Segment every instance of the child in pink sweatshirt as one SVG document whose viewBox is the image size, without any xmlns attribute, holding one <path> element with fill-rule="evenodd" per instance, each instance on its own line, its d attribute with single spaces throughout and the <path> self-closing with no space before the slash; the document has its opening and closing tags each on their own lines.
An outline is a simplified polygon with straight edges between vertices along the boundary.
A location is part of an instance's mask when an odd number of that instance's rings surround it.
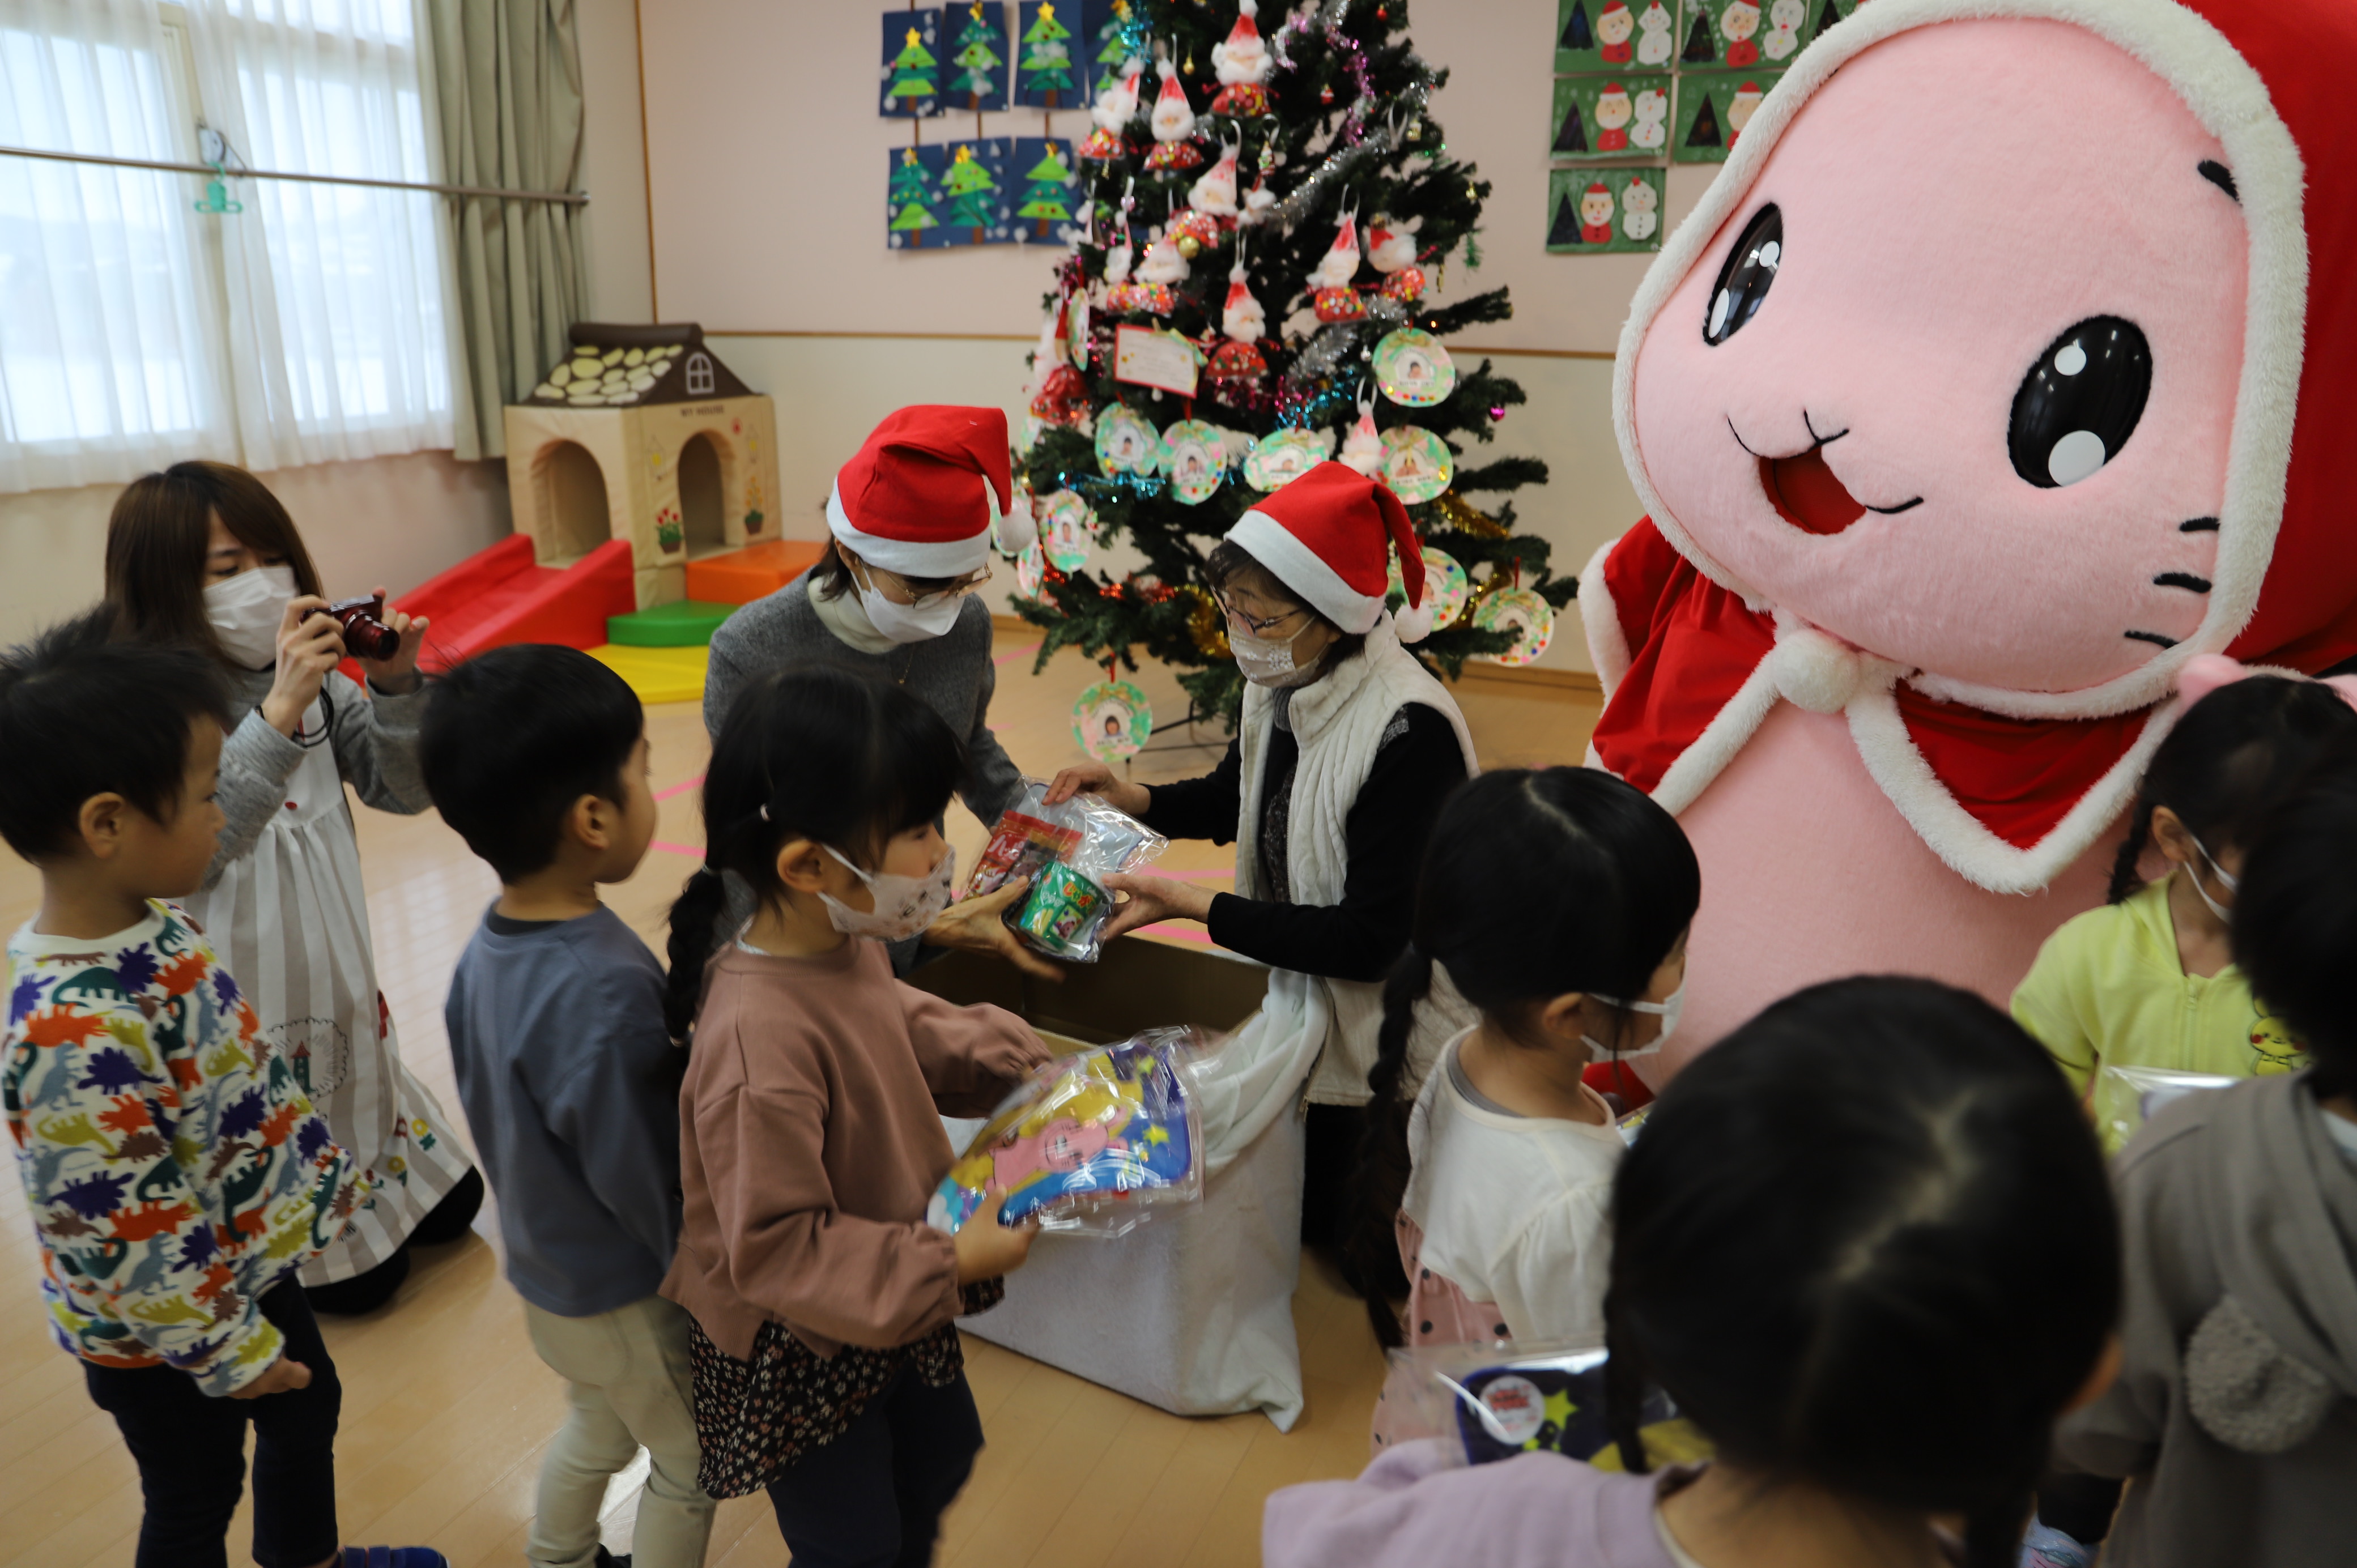
<svg viewBox="0 0 2357 1568">
<path fill-rule="evenodd" d="M 1474 1468 L 1455 1467 L 1437 1439 L 1393 1446 L 1356 1480 L 1289 1487 L 1268 1499 L 1263 1535 L 1268 1568 L 1738 1568 L 1793 1562 L 1823 1568 L 2012 1567 L 2058 1414 L 2107 1382 L 2120 1286 L 2116 1218 L 2100 1153 L 2071 1092 L 2035 1042 L 1984 1000 L 1924 980 L 1857 979 L 1816 986 L 1774 1005 L 1688 1066 L 1663 1096 L 1615 1179 L 1607 1326 L 1609 1418 L 1626 1474 L 1539 1452 Z M 1714 1463 L 1649 1475 L 1636 1412 L 1652 1383 L 1716 1445 Z M 1961 1541 L 1938 1526 L 1942 1518 L 1964 1521 Z"/>
</svg>

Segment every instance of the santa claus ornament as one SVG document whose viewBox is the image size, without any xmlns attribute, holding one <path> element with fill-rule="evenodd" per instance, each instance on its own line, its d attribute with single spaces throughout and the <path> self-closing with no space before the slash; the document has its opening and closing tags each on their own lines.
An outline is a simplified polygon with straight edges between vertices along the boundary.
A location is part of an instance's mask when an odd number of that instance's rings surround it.
<svg viewBox="0 0 2357 1568">
<path fill-rule="evenodd" d="M 1194 210 L 1210 214 L 1231 224 L 1238 215 L 1238 165 L 1242 150 L 1242 142 L 1223 142 L 1222 156 L 1189 188 L 1189 200 Z"/>
<path fill-rule="evenodd" d="M 1664 1069 L 1796 987 L 1857 972 L 1929 973 L 2004 1003 L 2054 927 L 2100 900 L 2138 776 L 2176 715 L 2179 671 L 2203 653 L 2317 674 L 2357 654 L 2357 536 L 2345 521 L 2357 474 L 2345 368 L 2357 354 L 2357 315 L 2345 310 L 2357 239 L 2335 203 L 2357 157 L 2337 62 L 2357 48 L 2357 12 L 2341 0 L 1873 0 L 1799 53 L 1634 297 L 1615 366 L 1615 429 L 1647 519 L 1590 563 L 1577 600 L 1609 702 L 1593 738 L 1596 759 L 1680 815 L 1710 889 L 1690 935 L 1685 1009 Z M 1950 83 L 1974 81 L 1981 135 L 1959 140 L 1921 113 Z M 1934 189 L 1953 213 L 2004 210 L 2005 224 L 1896 222 Z"/>
<path fill-rule="evenodd" d="M 1211 102 L 1210 113 L 1239 118 L 1262 116 L 1268 112 L 1268 94 L 1265 85 L 1275 65 L 1256 27 L 1257 0 L 1240 0 L 1239 16 L 1225 40 L 1211 47 L 1211 59 L 1221 90 Z"/>
<path fill-rule="evenodd" d="M 1358 403 L 1358 417 L 1344 438 L 1335 460 L 1365 477 L 1379 478 L 1387 454 L 1384 443 L 1373 422 L 1372 394 L 1362 394 Z"/>
<path fill-rule="evenodd" d="M 1144 60 L 1134 55 L 1124 62 L 1117 77 L 1099 92 L 1090 113 L 1095 128 L 1076 151 L 1080 157 L 1101 162 L 1117 159 L 1126 155 L 1125 129 L 1138 112 Z"/>
<path fill-rule="evenodd" d="M 1265 311 L 1250 289 L 1242 244 L 1229 275 L 1229 285 L 1220 323 L 1226 338 L 1212 350 L 1204 371 L 1209 395 L 1236 406 L 1252 406 L 1268 368 L 1256 344 L 1266 329 Z"/>
<path fill-rule="evenodd" d="M 1132 289 L 1133 307 L 1144 309 L 1157 316 L 1168 316 L 1174 305 L 1174 286 L 1187 280 L 1190 273 L 1189 263 L 1180 251 L 1175 232 L 1157 229 L 1144 258 L 1135 268 Z"/>
<path fill-rule="evenodd" d="M 1149 122 L 1155 144 L 1146 159 L 1146 167 L 1160 172 L 1191 169 L 1202 164 L 1202 155 L 1194 143 L 1197 123 L 1174 62 L 1166 56 L 1157 60 L 1156 69 L 1161 84 Z"/>
<path fill-rule="evenodd" d="M 1086 381 L 1068 360 L 1069 318 L 1071 302 L 1068 295 L 1047 317 L 1035 354 L 1029 413 L 1042 424 L 1069 426 L 1082 424 L 1089 416 L 1090 400 Z"/>
<path fill-rule="evenodd" d="M 1367 260 L 1384 278 L 1382 291 L 1385 297 L 1411 305 L 1420 297 L 1427 283 L 1424 272 L 1416 263 L 1416 242 L 1414 231 L 1421 220 L 1411 220 L 1406 227 L 1394 228 L 1384 215 L 1377 214 L 1368 231 Z"/>
<path fill-rule="evenodd" d="M 1335 239 L 1312 273 L 1312 308 L 1317 319 L 1324 324 L 1361 319 L 1365 313 L 1364 302 L 1351 285 L 1361 258 L 1354 211 L 1346 209 L 1340 216 Z"/>
</svg>

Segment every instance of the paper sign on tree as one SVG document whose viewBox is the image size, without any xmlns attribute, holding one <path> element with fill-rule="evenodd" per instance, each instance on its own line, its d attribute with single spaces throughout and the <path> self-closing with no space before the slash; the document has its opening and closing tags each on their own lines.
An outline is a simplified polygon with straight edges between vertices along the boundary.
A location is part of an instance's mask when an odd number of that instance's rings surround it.
<svg viewBox="0 0 2357 1568">
<path fill-rule="evenodd" d="M 1048 109 L 1081 107 L 1088 102 L 1082 83 L 1083 71 L 1073 57 L 1071 22 L 1078 19 L 1079 5 L 1073 0 L 1024 0 L 1018 6 L 1016 65 L 1016 101 L 1023 106 Z"/>
<path fill-rule="evenodd" d="M 1729 73 L 1695 74 L 1681 81 L 1677 124 L 1672 137 L 1671 156 L 1678 163 L 1714 163 L 1725 161 L 1766 93 L 1782 75 L 1778 70 L 1740 74 Z"/>
<path fill-rule="evenodd" d="M 1550 173 L 1545 250 L 1558 253 L 1624 253 L 1659 251 L 1662 238 L 1661 216 L 1665 171 L 1653 166 L 1558 168 Z"/>
<path fill-rule="evenodd" d="M 1148 328 L 1126 325 L 1116 328 L 1114 349 L 1114 380 L 1151 387 L 1189 398 L 1195 395 L 1198 371 L 1198 351 L 1187 338 L 1176 333 Z"/>
<path fill-rule="evenodd" d="M 936 115 L 942 112 L 942 69 L 939 50 L 941 13 L 933 10 L 887 11 L 882 16 L 879 113 L 888 117 L 917 118 Z"/>
<path fill-rule="evenodd" d="M 1073 166 L 1073 145 L 1068 140 L 1020 136 L 1013 141 L 1012 166 L 1017 179 L 1012 194 L 1012 236 L 1017 242 L 1067 245 L 1081 235 L 1084 220 L 1082 188 Z"/>
<path fill-rule="evenodd" d="M 942 36 L 947 39 L 948 53 L 942 67 L 945 102 L 950 109 L 972 112 L 998 111 L 1007 107 L 1008 45 L 1003 0 L 952 0 L 943 10 Z"/>
<path fill-rule="evenodd" d="M 1555 82 L 1552 156 L 1589 158 L 1659 158 L 1667 149 L 1673 80 L 1669 74 L 1561 78 Z"/>
</svg>

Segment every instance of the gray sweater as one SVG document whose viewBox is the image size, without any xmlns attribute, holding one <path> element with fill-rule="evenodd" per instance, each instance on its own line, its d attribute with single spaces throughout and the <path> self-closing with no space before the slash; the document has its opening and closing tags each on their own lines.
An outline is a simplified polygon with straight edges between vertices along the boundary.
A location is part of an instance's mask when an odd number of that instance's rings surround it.
<svg viewBox="0 0 2357 1568">
<path fill-rule="evenodd" d="M 401 814 L 417 814 L 432 804 L 418 764 L 418 726 L 424 712 L 425 688 L 399 696 L 362 689 L 344 675 L 331 671 L 322 686 L 322 704 L 328 713 L 328 740 L 341 778 L 372 808 Z M 231 677 L 232 698 L 241 717 L 223 746 L 217 796 L 227 822 L 202 886 L 215 887 L 228 865 L 252 852 L 265 825 L 281 811 L 285 784 L 306 756 L 307 748 L 276 731 L 257 711 L 274 681 L 274 671 L 240 671 Z"/>
<path fill-rule="evenodd" d="M 836 665 L 902 685 L 942 716 L 967 747 L 966 770 L 959 793 L 969 811 L 990 826 L 1021 791 L 1023 776 L 987 725 L 988 709 L 995 689 L 991 616 L 978 598 L 968 598 L 952 628 L 942 637 L 879 654 L 865 653 L 848 645 L 828 629 L 809 600 L 806 576 L 737 610 L 712 636 L 705 699 L 706 726 L 716 739 L 735 696 L 750 682 L 775 670 L 812 661 Z"/>
<path fill-rule="evenodd" d="M 2062 1467 L 2133 1479 L 2104 1558 L 2125 1568 L 2291 1568 L 2357 1561 L 2357 1517 L 2350 1505 L 2357 1459 L 2357 1168 L 2334 1143 L 2305 1075 L 2258 1077 L 2231 1089 L 2190 1094 L 2158 1112 L 2116 1160 L 2126 1262 L 2122 1373 L 2107 1393 L 2062 1422 L 2056 1452 Z"/>
<path fill-rule="evenodd" d="M 654 1295 L 671 1262 L 680 1224 L 679 1096 L 686 1054 L 670 1042 L 663 1019 L 664 972 L 643 941 L 610 909 L 561 921 L 520 922 L 489 912 L 455 970 L 445 1010 L 452 1063 L 471 1133 L 500 1208 L 511 1282 L 528 1302 L 557 1316 L 587 1317 Z"/>
</svg>

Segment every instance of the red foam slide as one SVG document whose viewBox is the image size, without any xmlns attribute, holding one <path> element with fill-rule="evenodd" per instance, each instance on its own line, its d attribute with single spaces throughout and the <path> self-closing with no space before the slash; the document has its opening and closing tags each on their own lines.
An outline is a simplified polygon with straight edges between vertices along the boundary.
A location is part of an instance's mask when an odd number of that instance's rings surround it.
<svg viewBox="0 0 2357 1568">
<path fill-rule="evenodd" d="M 607 644 L 607 618 L 636 609 L 631 548 L 628 541 L 611 539 L 566 569 L 538 565 L 530 536 L 515 533 L 393 600 L 402 610 L 431 619 L 423 663 L 429 670 L 446 669 L 490 648 L 525 642 L 554 643 L 587 650 Z"/>
</svg>

